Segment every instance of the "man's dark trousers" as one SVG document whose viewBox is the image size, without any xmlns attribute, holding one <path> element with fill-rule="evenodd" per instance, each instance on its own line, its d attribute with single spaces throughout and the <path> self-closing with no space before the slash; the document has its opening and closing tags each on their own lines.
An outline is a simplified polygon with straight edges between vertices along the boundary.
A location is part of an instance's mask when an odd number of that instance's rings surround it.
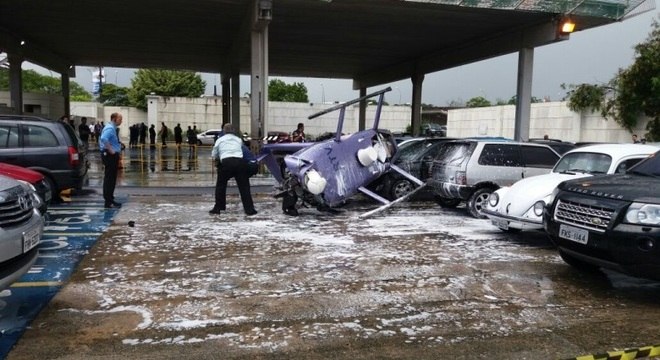
<svg viewBox="0 0 660 360">
<path fill-rule="evenodd" d="M 103 195 L 105 202 L 106 207 L 110 205 L 114 202 L 114 192 L 116 185 L 117 175 L 118 173 L 119 155 L 118 153 L 112 154 L 106 151 L 102 151 L 102 159 L 105 169 L 104 173 L 103 190 Z"/>
</svg>

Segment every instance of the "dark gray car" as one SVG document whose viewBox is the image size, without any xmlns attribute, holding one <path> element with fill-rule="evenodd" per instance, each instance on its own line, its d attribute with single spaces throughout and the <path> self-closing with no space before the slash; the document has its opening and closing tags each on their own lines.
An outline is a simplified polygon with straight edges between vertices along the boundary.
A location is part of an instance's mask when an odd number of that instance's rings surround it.
<svg viewBox="0 0 660 360">
<path fill-rule="evenodd" d="M 53 198 L 57 200 L 57 195 L 61 190 L 73 188 L 81 189 L 86 181 L 88 167 L 86 153 L 86 149 L 72 127 L 64 122 L 56 121 L 34 116 L 8 115 L 0 115 L 0 161 L 11 164 L 25 167 L 39 172 L 43 174 L 52 190 Z"/>
</svg>

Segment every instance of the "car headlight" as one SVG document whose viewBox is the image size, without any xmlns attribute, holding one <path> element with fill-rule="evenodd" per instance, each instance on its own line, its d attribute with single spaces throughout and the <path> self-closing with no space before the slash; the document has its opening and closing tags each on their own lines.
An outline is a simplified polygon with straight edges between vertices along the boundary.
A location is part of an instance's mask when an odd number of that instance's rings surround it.
<svg viewBox="0 0 660 360">
<path fill-rule="evenodd" d="M 539 217 L 543 215 L 544 208 L 545 206 L 545 202 L 541 200 L 534 203 L 533 210 L 534 214 Z"/>
<path fill-rule="evenodd" d="M 28 194 L 29 194 L 32 201 L 33 208 L 37 209 L 40 208 L 43 202 L 43 199 L 37 194 L 36 189 L 32 184 L 26 181 L 22 180 L 18 180 L 21 184 L 26 190 Z"/>
<path fill-rule="evenodd" d="M 491 207 L 495 207 L 498 205 L 500 198 L 499 200 L 499 196 L 496 192 L 492 192 L 494 193 L 491 193 L 488 199 L 488 202 Z"/>
<path fill-rule="evenodd" d="M 660 225 L 660 205 L 656 204 L 633 203 L 629 207 L 626 214 L 626 222 L 633 224 L 656 225 Z"/>
</svg>

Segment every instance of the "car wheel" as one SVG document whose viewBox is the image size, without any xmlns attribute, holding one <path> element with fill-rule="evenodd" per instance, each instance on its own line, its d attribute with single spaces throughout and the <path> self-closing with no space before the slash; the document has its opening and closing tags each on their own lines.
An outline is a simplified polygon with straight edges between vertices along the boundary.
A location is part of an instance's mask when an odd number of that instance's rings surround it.
<svg viewBox="0 0 660 360">
<path fill-rule="evenodd" d="M 572 256 L 568 254 L 563 251 L 559 250 L 560 257 L 568 264 L 573 267 L 581 271 L 589 273 L 600 273 L 600 267 L 583 261 Z"/>
<path fill-rule="evenodd" d="M 461 199 L 450 198 L 446 198 L 438 196 L 435 196 L 435 200 L 441 207 L 446 208 L 454 208 L 460 204 L 461 200 Z"/>
<path fill-rule="evenodd" d="M 500 228 L 501 231 L 508 233 L 513 234 L 521 232 L 521 229 L 514 228 L 502 229 Z"/>
<path fill-rule="evenodd" d="M 493 190 L 492 188 L 480 188 L 471 195 L 468 201 L 467 206 L 468 211 L 470 215 L 476 218 L 486 218 L 486 216 L 481 213 L 482 209 L 486 206 L 488 199 Z"/>
<path fill-rule="evenodd" d="M 197 140 L 197 145 L 199 146 L 203 145 L 202 141 L 201 140 Z"/>
<path fill-rule="evenodd" d="M 398 179 L 391 183 L 389 192 L 390 200 L 395 200 L 405 196 L 415 189 L 411 181 L 407 179 Z"/>
<path fill-rule="evenodd" d="M 58 190 L 57 186 L 52 178 L 44 174 L 43 173 L 46 186 L 50 189 L 51 193 L 51 203 L 60 203 L 61 201 L 60 193 Z"/>
</svg>

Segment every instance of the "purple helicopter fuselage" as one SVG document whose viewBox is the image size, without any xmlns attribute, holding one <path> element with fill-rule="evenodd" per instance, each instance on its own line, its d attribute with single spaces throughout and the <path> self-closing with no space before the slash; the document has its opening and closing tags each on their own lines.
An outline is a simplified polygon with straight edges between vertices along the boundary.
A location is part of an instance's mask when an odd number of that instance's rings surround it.
<svg viewBox="0 0 660 360">
<path fill-rule="evenodd" d="M 357 194 L 359 188 L 370 183 L 379 177 L 389 169 L 389 160 L 393 155 L 396 148 L 390 133 L 371 129 L 370 129 L 343 136 L 340 141 L 332 139 L 310 146 L 284 158 L 286 166 L 291 175 L 297 177 L 300 184 L 306 184 L 305 176 L 309 170 L 314 170 L 327 181 L 324 191 L 321 195 L 323 200 L 328 206 L 332 207 L 342 204 L 347 198 Z M 379 156 L 376 160 L 365 166 L 358 158 L 358 152 L 371 147 L 376 147 Z"/>
</svg>

